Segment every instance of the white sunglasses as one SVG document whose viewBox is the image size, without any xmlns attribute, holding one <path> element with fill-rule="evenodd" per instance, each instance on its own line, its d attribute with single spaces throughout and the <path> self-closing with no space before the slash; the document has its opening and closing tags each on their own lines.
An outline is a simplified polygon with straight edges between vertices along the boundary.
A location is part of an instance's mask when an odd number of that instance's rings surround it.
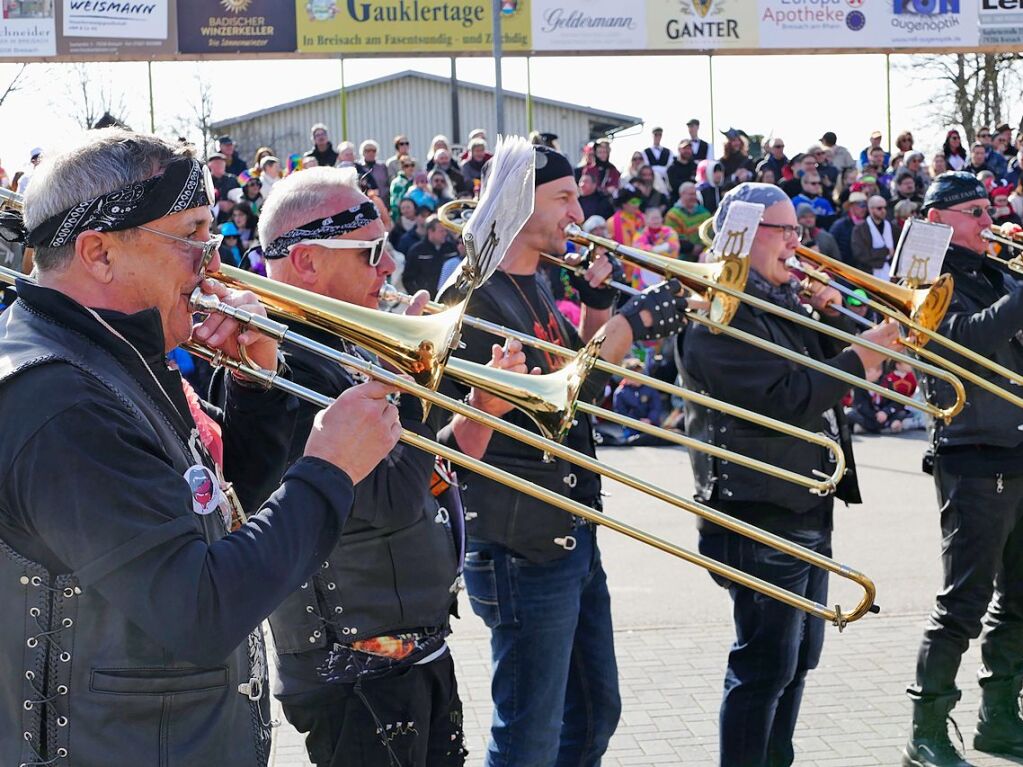
<svg viewBox="0 0 1023 767">
<path fill-rule="evenodd" d="M 295 245 L 303 244 L 320 246 L 331 249 L 369 250 L 368 261 L 369 266 L 375 267 L 380 263 L 387 240 L 386 236 L 373 241 L 342 239 L 309 239 L 298 241 Z"/>
</svg>

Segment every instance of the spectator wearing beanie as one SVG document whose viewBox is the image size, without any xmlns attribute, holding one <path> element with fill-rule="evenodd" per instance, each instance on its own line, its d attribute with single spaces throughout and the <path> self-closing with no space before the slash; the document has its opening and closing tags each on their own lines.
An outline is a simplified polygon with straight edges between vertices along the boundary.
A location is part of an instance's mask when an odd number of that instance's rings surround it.
<svg viewBox="0 0 1023 767">
<path fill-rule="evenodd" d="M 1013 192 L 1013 188 L 1007 185 L 993 187 L 988 195 L 995 210 L 992 218 L 994 225 L 1013 224 L 1017 226 L 1023 225 L 1019 216 L 1010 204 L 1009 199 Z"/>
</svg>

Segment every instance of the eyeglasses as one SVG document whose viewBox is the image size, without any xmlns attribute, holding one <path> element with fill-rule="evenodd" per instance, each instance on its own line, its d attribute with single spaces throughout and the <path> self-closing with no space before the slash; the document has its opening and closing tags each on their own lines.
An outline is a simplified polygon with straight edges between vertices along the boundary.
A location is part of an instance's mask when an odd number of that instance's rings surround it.
<svg viewBox="0 0 1023 767">
<path fill-rule="evenodd" d="M 400 141 L 396 144 L 399 146 L 407 146 L 411 143 L 408 141 Z"/>
<path fill-rule="evenodd" d="M 332 249 L 368 250 L 368 266 L 373 267 L 378 266 L 382 258 L 387 238 L 382 237 L 372 241 L 343 239 L 312 239 L 302 240 L 295 244 L 315 245 Z"/>
<path fill-rule="evenodd" d="M 946 211 L 951 212 L 970 215 L 975 218 L 978 219 L 982 218 L 985 214 L 993 218 L 996 211 L 995 207 L 991 206 L 978 206 L 980 205 L 965 209 L 960 209 L 950 208 Z"/>
<path fill-rule="evenodd" d="M 198 274 L 203 275 L 223 241 L 222 235 L 212 235 L 210 239 L 205 241 L 194 240 L 173 235 L 145 226 L 137 226 L 138 229 L 169 239 L 185 244 L 193 248 L 201 250 L 201 258 L 198 269 Z"/>
<path fill-rule="evenodd" d="M 807 183 L 806 181 L 806 186 L 813 187 L 817 187 L 821 186 L 821 182 L 819 181 L 808 181 Z"/>
<path fill-rule="evenodd" d="M 978 138 L 990 138 L 992 134 L 986 133 L 980 133 L 982 134 L 978 134 Z"/>
<path fill-rule="evenodd" d="M 761 222 L 759 226 L 780 230 L 783 237 L 788 237 L 798 239 L 802 239 L 804 231 L 804 227 L 800 225 L 795 225 L 773 224 Z"/>
</svg>

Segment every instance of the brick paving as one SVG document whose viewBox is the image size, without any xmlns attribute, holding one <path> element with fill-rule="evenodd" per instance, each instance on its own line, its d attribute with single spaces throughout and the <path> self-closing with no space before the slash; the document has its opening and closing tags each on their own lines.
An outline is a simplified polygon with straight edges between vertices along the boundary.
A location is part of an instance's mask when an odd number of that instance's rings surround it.
<svg viewBox="0 0 1023 767">
<path fill-rule="evenodd" d="M 812 767 L 858 767 L 862 765 L 898 765 L 908 729 L 911 705 L 903 693 L 913 668 L 924 615 L 873 618 L 870 628 L 853 624 L 842 635 L 829 631 L 820 667 L 810 674 L 795 740 L 797 765 Z M 733 632 L 730 624 L 705 625 L 618 630 L 615 637 L 623 699 L 623 717 L 603 764 L 607 767 L 650 765 L 716 765 L 717 743 L 717 718 L 724 659 Z M 465 709 L 465 723 L 471 764 L 480 765 L 491 714 L 489 694 L 489 651 L 485 627 L 473 618 L 465 621 L 451 642 Z M 965 658 L 958 682 L 964 691 L 957 718 L 968 744 L 979 698 L 974 673 L 979 664 L 979 649 L 974 645 Z M 308 764 L 300 735 L 285 724 L 275 732 L 274 767 L 304 767 Z M 1022 763 L 979 754 L 970 748 L 968 757 L 977 767 L 991 767 Z"/>
<path fill-rule="evenodd" d="M 828 630 L 820 667 L 809 676 L 795 741 L 797 765 L 813 767 L 897 766 L 908 731 L 911 708 L 904 691 L 912 676 L 923 622 L 937 586 L 940 567 L 936 509 L 931 481 L 919 473 L 920 439 L 910 438 L 859 439 L 856 452 L 866 504 L 836 513 L 835 558 L 847 559 L 877 581 L 883 613 L 850 625 L 844 633 Z M 716 765 L 717 717 L 725 658 L 732 636 L 727 596 L 703 573 L 617 536 L 603 534 L 601 541 L 612 597 L 623 706 L 622 720 L 603 762 L 604 767 L 655 765 Z M 489 693 L 489 650 L 486 627 L 471 613 L 463 598 L 462 616 L 451 641 L 463 700 L 470 765 L 481 765 L 491 713 Z M 691 474 L 680 451 L 647 449 L 602 452 L 603 458 L 686 494 L 691 493 Z M 666 515 L 633 493 L 615 488 L 607 504 L 608 512 L 691 546 L 695 543 L 695 528 L 686 514 Z M 958 682 L 964 694 L 955 714 L 969 747 L 979 696 L 974 674 L 979 665 L 979 647 L 974 643 L 962 664 Z M 272 767 L 304 767 L 308 765 L 301 736 L 285 723 L 275 733 Z M 978 767 L 992 767 L 1022 763 L 978 754 L 968 747 L 967 757 Z M 832 578 L 833 597 L 848 600 L 852 590 Z"/>
</svg>

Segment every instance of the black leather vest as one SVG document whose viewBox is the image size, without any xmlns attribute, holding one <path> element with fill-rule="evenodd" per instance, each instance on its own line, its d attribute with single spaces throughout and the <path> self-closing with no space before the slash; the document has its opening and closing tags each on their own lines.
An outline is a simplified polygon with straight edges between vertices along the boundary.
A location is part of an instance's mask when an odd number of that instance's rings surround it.
<svg viewBox="0 0 1023 767">
<path fill-rule="evenodd" d="M 689 436 L 806 476 L 819 472 L 829 475 L 834 471 L 834 460 L 824 447 L 800 440 L 703 406 L 686 403 L 686 432 Z M 803 487 L 698 451 L 692 451 L 690 455 L 696 483 L 696 498 L 702 501 L 743 501 L 771 504 L 800 514 L 820 506 L 821 498 Z M 730 324 L 747 332 L 817 359 L 825 358 L 815 333 L 802 330 L 789 321 L 760 311 L 743 304 Z M 807 414 L 797 426 L 816 432 L 828 434 L 839 441 L 847 462 L 847 473 L 840 482 L 836 497 L 851 503 L 860 502 L 852 456 L 851 436 L 841 408 L 837 407 L 822 414 Z M 687 327 L 679 346 L 702 341 L 698 349 L 711 353 L 716 337 L 704 326 Z M 679 366 L 685 387 L 704 394 L 716 395 L 707 382 L 697 379 L 683 362 L 684 355 L 679 355 Z M 749 385 L 758 386 L 754 373 L 750 375 Z"/>
<path fill-rule="evenodd" d="M 964 409 L 948 424 L 935 420 L 931 426 L 932 445 L 939 454 L 943 448 L 963 445 L 980 445 L 1009 448 L 1023 444 L 1023 414 L 1015 405 L 963 379 L 967 400 Z M 985 310 L 1005 295 L 1013 295 L 1015 301 L 1023 308 L 1023 284 L 994 265 L 984 264 L 975 254 L 952 247 L 945 259 L 943 270 L 953 276 L 955 283 L 952 305 L 939 331 L 948 335 L 951 318 L 957 314 L 973 314 Z M 1015 320 L 997 334 L 1006 340 L 998 344 L 990 358 L 994 362 L 1014 371 L 1023 372 L 1023 342 L 1019 336 L 1023 326 L 1019 318 L 1009 318 Z M 934 344 L 926 347 L 965 367 L 977 375 L 1018 396 L 1023 396 L 1023 388 Z M 928 401 L 945 406 L 954 401 L 951 386 L 925 375 L 922 382 Z"/>
<path fill-rule="evenodd" d="M 459 581 L 460 562 L 452 530 L 461 531 L 465 522 L 450 518 L 463 512 L 457 500 L 442 507 L 425 486 L 419 496 L 421 511 L 415 521 L 387 526 L 372 526 L 358 519 L 358 508 L 348 521 L 336 547 L 314 575 L 278 607 L 269 618 L 277 653 L 292 654 L 328 648 L 333 641 L 349 642 L 404 630 L 446 626 Z M 323 393 L 335 397 L 357 383 L 343 367 L 299 349 L 287 353 L 294 380 L 298 383 L 325 387 Z M 304 444 L 307 434 L 295 434 L 295 449 Z M 302 326 L 297 331 L 320 337 L 315 330 Z M 378 517 L 387 519 L 385 508 Z"/>
<path fill-rule="evenodd" d="M 460 472 L 469 533 L 473 537 L 503 545 L 534 562 L 546 562 L 565 557 L 573 544 L 569 539 L 576 520 L 569 513 L 464 469 Z M 601 508 L 600 477 L 559 458 L 544 462 L 541 452 L 514 439 L 495 433 L 482 460 L 528 481 L 597 509 Z M 534 335 L 532 317 L 506 274 L 498 273 L 474 292 L 468 308 L 469 315 L 482 315 L 512 329 Z M 489 360 L 491 344 L 501 342 L 496 337 L 463 327 L 464 356 L 477 361 Z M 590 456 L 596 456 L 590 417 L 578 413 L 575 423 L 564 443 Z M 591 400 L 602 393 L 609 376 L 595 370 L 588 377 L 581 398 Z M 527 368 L 539 367 L 543 373 L 551 372 L 551 366 L 544 353 L 524 346 Z M 581 348 L 582 343 L 569 322 L 558 315 L 562 333 L 573 348 Z M 535 432 L 538 428 L 523 414 L 513 410 L 504 419 Z M 538 275 L 536 288 L 543 292 L 550 306 L 554 306 L 554 299 L 545 280 Z"/>
<path fill-rule="evenodd" d="M 0 541 L 0 588 L 7 616 L 0 629 L 0 764 L 44 764 L 104 767 L 114 764 L 156 765 L 163 767 L 206 765 L 249 767 L 267 764 L 270 741 L 265 652 L 258 629 L 219 666 L 201 667 L 172 657 L 166 649 L 135 626 L 128 616 L 82 585 L 103 572 L 53 574 Z M 4 384 L 26 369 L 45 364 L 70 364 L 98 380 L 137 421 L 139 434 L 182 473 L 196 462 L 193 454 L 163 412 L 131 374 L 110 354 L 72 330 L 18 302 L 0 317 L 0 395 Z M 201 516 L 184 506 L 177 521 L 183 530 L 198 529 L 209 543 L 227 534 L 219 513 Z"/>
</svg>

